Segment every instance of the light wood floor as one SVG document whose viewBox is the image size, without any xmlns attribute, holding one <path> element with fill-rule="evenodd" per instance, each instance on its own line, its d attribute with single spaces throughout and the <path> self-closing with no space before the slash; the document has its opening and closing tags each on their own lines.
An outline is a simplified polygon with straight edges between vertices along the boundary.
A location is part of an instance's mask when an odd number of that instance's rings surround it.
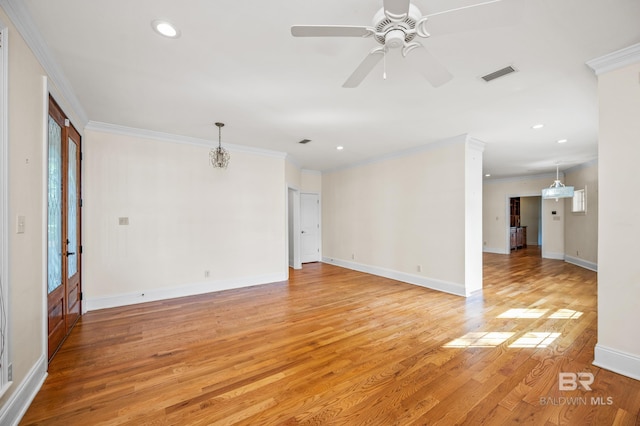
<svg viewBox="0 0 640 426">
<path fill-rule="evenodd" d="M 536 248 L 507 255 L 485 254 L 484 291 L 467 299 L 324 264 L 308 264 L 300 271 L 291 271 L 290 281 L 185 298 L 92 312 L 84 316 L 50 365 L 48 377 L 21 424 L 97 425 L 200 424 L 293 425 L 297 424 L 380 425 L 486 424 L 581 425 L 637 425 L 640 406 L 640 382 L 592 366 L 596 336 L 596 273 L 559 261 L 540 259 Z M 591 372 L 596 376 L 591 390 L 559 391 L 559 372 Z"/>
</svg>

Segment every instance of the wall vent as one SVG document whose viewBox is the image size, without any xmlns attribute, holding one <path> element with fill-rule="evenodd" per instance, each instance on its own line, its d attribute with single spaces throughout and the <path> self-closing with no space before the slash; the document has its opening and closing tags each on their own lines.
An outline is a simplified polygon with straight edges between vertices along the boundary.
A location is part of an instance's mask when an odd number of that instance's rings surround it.
<svg viewBox="0 0 640 426">
<path fill-rule="evenodd" d="M 309 139 L 302 139 L 302 140 L 297 143 L 304 144 L 306 144 L 312 141 Z"/>
<path fill-rule="evenodd" d="M 502 77 L 511 73 L 516 72 L 516 69 L 511 66 L 506 67 L 488 74 L 481 77 L 485 82 L 489 82 L 498 78 Z"/>
</svg>

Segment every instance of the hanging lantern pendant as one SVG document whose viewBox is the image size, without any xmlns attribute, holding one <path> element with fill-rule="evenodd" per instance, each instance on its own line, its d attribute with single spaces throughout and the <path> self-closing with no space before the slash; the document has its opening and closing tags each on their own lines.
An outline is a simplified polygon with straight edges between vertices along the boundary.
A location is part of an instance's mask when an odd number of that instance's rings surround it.
<svg viewBox="0 0 640 426">
<path fill-rule="evenodd" d="M 230 159 L 230 155 L 228 151 L 221 147 L 221 129 L 225 123 L 217 122 L 214 124 L 218 127 L 219 133 L 219 144 L 217 148 L 212 148 L 209 154 L 210 164 L 215 168 L 227 169 L 228 164 Z"/>
</svg>

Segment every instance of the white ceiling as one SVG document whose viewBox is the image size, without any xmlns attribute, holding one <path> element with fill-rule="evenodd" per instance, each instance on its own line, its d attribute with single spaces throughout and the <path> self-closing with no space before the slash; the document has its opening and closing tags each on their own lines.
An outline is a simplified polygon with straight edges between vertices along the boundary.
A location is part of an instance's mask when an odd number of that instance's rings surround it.
<svg viewBox="0 0 640 426">
<path fill-rule="evenodd" d="M 372 16 L 382 5 L 382 0 L 274 0 L 270 1 L 204 0 L 120 0 L 98 1 L 76 0 L 24 0 L 27 9 L 91 121 L 95 121 L 205 139 L 218 143 L 214 121 L 223 121 L 222 142 L 287 152 L 303 169 L 328 170 L 466 133 L 486 143 L 483 168 L 492 178 L 553 172 L 558 161 L 563 169 L 597 158 L 597 80 L 585 61 L 640 42 L 640 0 L 511 0 L 430 18 L 429 27 L 432 37 L 422 43 L 454 76 L 453 80 L 435 89 L 396 52 L 386 55 L 387 80 L 382 80 L 382 61 L 357 89 L 344 89 L 341 85 L 376 43 L 372 38 L 293 38 L 290 33 L 291 24 L 328 24 L 371 25 Z M 424 14 L 476 3 L 481 0 L 412 0 Z M 153 32 L 150 21 L 161 18 L 172 22 L 181 30 L 181 37 L 169 40 Z M 486 84 L 479 77 L 508 65 L 514 66 L 518 72 Z M 530 127 L 538 122 L 546 125 L 538 131 Z M 313 140 L 308 145 L 297 144 L 304 137 Z M 563 137 L 569 140 L 564 145 L 555 142 Z"/>
</svg>

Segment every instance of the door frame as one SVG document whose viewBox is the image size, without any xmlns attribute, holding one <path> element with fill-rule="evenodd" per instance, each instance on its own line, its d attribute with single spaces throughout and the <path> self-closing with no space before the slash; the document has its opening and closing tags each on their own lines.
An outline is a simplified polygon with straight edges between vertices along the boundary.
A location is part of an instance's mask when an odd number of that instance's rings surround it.
<svg viewBox="0 0 640 426">
<path fill-rule="evenodd" d="M 286 203 L 287 221 L 286 225 L 287 233 L 286 243 L 287 248 L 286 253 L 286 262 L 288 266 L 294 269 L 300 269 L 302 268 L 300 252 L 300 191 L 297 187 L 287 184 Z"/>
<path fill-rule="evenodd" d="M 505 209 L 506 235 L 505 242 L 505 254 L 511 254 L 510 241 L 510 228 L 511 228 L 509 219 L 510 215 L 510 198 L 527 197 L 541 197 L 541 194 L 539 192 L 533 193 L 529 192 L 527 193 L 518 193 L 517 195 L 511 194 L 506 194 Z M 544 242 L 545 228 L 545 216 L 542 210 L 542 203 L 541 201 L 540 220 L 540 227 L 539 231 L 540 237 L 539 241 L 541 252 L 541 256 L 544 257 L 544 248 L 545 240 Z"/>
<path fill-rule="evenodd" d="M 55 86 L 51 85 L 47 77 L 43 75 L 42 98 L 43 103 L 42 128 L 42 210 L 41 224 L 42 228 L 42 287 L 43 291 L 42 302 L 43 321 L 42 326 L 42 352 L 45 360 L 49 363 L 53 357 L 49 358 L 49 327 L 48 322 L 49 318 L 48 293 L 47 287 L 48 279 L 48 146 L 49 102 L 50 98 L 56 103 L 71 124 L 71 117 L 68 113 L 67 105 L 61 102 L 62 97 L 57 90 Z M 80 294 L 78 320 L 85 312 L 82 300 L 82 234 L 82 215 L 81 211 L 82 199 L 82 190 L 83 162 L 79 161 L 77 173 L 79 181 L 78 238 L 77 244 L 78 248 L 77 255 L 79 260 L 78 267 Z M 85 138 L 81 131 L 74 127 L 81 140 Z M 80 158 L 82 158 L 82 145 L 80 145 Z M 63 262 L 67 262 L 67 257 L 63 255 Z M 62 342 L 68 337 L 68 332 Z M 77 324 L 76 320 L 71 328 Z M 68 307 L 65 305 L 65 312 Z"/>
<path fill-rule="evenodd" d="M 11 320 L 8 301 L 9 297 L 9 202 L 8 193 L 9 195 L 8 125 L 8 31 L 4 21 L 0 20 L 0 66 L 0 192 L 0 296 L 0 311 L 3 315 L 0 319 L 0 327 L 2 332 L 0 336 L 0 343 L 4 349 L 0 356 L 0 398 L 10 385 L 8 374 L 8 366 L 11 361 L 11 349 L 10 344 L 11 340 L 9 322 Z"/>
<path fill-rule="evenodd" d="M 321 194 L 318 192 L 306 191 L 302 191 L 299 195 L 314 195 L 318 197 L 318 239 L 318 253 L 317 262 L 322 262 L 322 203 Z M 300 217 L 300 221 L 302 222 L 302 217 Z M 300 233 L 300 230 L 297 232 Z M 301 200 L 299 204 L 301 204 Z"/>
</svg>

